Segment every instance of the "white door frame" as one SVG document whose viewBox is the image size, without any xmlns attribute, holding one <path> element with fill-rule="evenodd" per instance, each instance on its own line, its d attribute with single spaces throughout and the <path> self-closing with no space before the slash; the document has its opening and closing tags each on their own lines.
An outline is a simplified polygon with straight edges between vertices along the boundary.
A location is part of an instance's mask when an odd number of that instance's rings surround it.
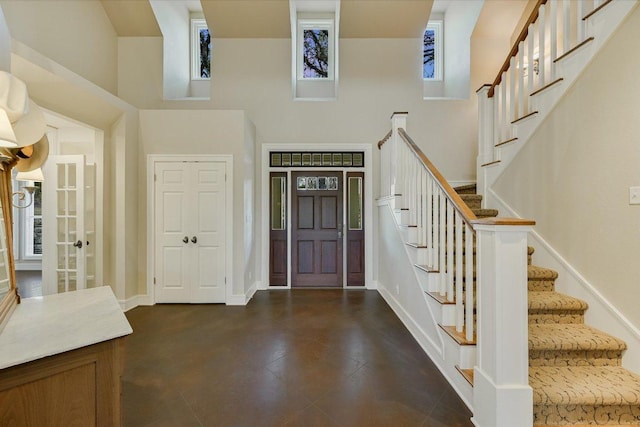
<svg viewBox="0 0 640 427">
<path fill-rule="evenodd" d="M 346 151 L 357 151 L 364 152 L 364 168 L 347 168 L 354 171 L 364 171 L 364 194 L 365 200 L 364 209 L 365 231 L 365 289 L 376 289 L 376 285 L 373 279 L 373 189 L 372 185 L 373 173 L 372 144 L 262 144 L 261 207 L 261 217 L 262 230 L 261 234 L 262 246 L 262 279 L 260 289 L 291 289 L 291 256 L 288 257 L 287 266 L 287 286 L 269 287 L 269 260 L 270 226 L 269 222 L 270 202 L 270 172 L 287 172 L 305 170 L 321 171 L 328 170 L 335 170 L 342 171 L 348 169 L 343 167 L 310 168 L 298 167 L 270 168 L 270 151 L 305 151 L 309 152 L 318 151 Z M 291 239 L 291 184 L 288 180 L 287 219 L 287 232 L 288 252 L 290 251 Z M 345 289 L 361 289 L 361 287 L 345 287 Z M 346 268 L 346 262 L 343 267 Z"/>
<path fill-rule="evenodd" d="M 155 265 L 155 180 L 154 173 L 156 163 L 167 162 L 224 162 L 226 166 L 225 195 L 225 225 L 226 229 L 225 238 L 225 275 L 226 279 L 225 302 L 229 305 L 232 294 L 233 270 L 233 155 L 175 155 L 148 155 L 147 160 L 147 276 L 147 297 L 150 304 L 155 305 L 155 287 L 154 283 Z"/>
</svg>

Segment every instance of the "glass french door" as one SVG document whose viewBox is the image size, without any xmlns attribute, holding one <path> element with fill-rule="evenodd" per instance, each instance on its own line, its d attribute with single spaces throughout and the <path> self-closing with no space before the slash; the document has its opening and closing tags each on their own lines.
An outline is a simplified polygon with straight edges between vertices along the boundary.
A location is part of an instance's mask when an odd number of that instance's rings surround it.
<svg viewBox="0 0 640 427">
<path fill-rule="evenodd" d="M 43 196 L 43 237 L 43 294 L 51 294 L 77 290 L 96 286 L 95 273 L 95 198 L 94 194 L 95 168 L 91 165 L 86 165 L 84 155 L 62 155 L 60 156 L 50 156 L 43 171 L 45 176 Z"/>
</svg>

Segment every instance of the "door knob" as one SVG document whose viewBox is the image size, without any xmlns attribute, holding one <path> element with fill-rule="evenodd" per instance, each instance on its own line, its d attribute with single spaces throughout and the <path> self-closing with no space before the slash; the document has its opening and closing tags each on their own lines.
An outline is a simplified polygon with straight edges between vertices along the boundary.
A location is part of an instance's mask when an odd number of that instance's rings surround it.
<svg viewBox="0 0 640 427">
<path fill-rule="evenodd" d="M 183 243 L 187 244 L 189 241 L 189 240 L 188 236 L 184 236 L 183 240 L 182 238 Z"/>
<path fill-rule="evenodd" d="M 78 240 L 77 242 L 73 244 L 73 246 L 79 248 L 77 249 L 81 249 L 83 246 L 83 244 L 81 240 Z"/>
<path fill-rule="evenodd" d="M 195 236 L 193 236 L 191 240 L 191 242 L 195 244 L 196 242 L 197 244 L 197 237 Z"/>
</svg>

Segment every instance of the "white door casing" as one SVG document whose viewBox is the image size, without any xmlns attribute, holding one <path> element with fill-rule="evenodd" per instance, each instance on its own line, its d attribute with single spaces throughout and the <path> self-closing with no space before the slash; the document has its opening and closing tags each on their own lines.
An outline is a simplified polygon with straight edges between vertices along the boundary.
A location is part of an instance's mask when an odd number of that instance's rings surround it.
<svg viewBox="0 0 640 427">
<path fill-rule="evenodd" d="M 227 288 L 225 282 L 228 262 L 227 240 L 228 194 L 226 176 L 228 176 L 228 161 L 207 161 L 190 159 L 175 161 L 153 161 L 154 180 L 153 201 L 153 236 L 152 257 L 155 287 L 154 302 L 209 303 L 226 302 Z"/>
<path fill-rule="evenodd" d="M 364 167 L 349 169 L 350 170 L 364 172 L 364 196 L 365 204 L 363 208 L 365 241 L 368 242 L 365 247 L 365 289 L 376 289 L 377 285 L 374 273 L 374 255 L 376 244 L 373 234 L 375 227 L 373 216 L 373 152 L 371 144 L 290 144 L 286 143 L 278 144 L 266 144 L 262 145 L 261 198 L 262 217 L 261 274 L 263 280 L 259 289 L 269 289 L 269 251 L 270 235 L 269 213 L 270 206 L 269 173 L 274 172 L 287 172 L 290 179 L 291 171 L 317 170 L 317 168 L 293 167 L 271 167 L 270 162 L 270 152 L 275 151 L 298 151 L 302 152 L 325 151 L 364 151 Z M 291 262 L 290 257 L 287 263 L 287 287 L 278 287 L 278 289 L 287 289 L 291 287 Z M 291 184 L 289 179 L 289 187 L 287 203 L 287 218 L 291 218 Z M 287 224 L 287 246 L 291 248 L 291 225 Z M 347 171 L 343 167 L 323 167 L 324 170 L 332 170 Z"/>
</svg>

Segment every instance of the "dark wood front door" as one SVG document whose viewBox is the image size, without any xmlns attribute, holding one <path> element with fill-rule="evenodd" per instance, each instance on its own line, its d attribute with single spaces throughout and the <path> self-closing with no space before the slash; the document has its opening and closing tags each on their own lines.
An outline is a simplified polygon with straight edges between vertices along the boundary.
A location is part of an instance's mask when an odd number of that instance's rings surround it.
<svg viewBox="0 0 640 427">
<path fill-rule="evenodd" d="M 343 185 L 341 172 L 317 172 L 292 172 L 292 207 L 291 253 L 292 265 L 291 278 L 293 287 L 343 287 L 343 257 L 342 238 L 344 217 L 343 204 Z"/>
</svg>

